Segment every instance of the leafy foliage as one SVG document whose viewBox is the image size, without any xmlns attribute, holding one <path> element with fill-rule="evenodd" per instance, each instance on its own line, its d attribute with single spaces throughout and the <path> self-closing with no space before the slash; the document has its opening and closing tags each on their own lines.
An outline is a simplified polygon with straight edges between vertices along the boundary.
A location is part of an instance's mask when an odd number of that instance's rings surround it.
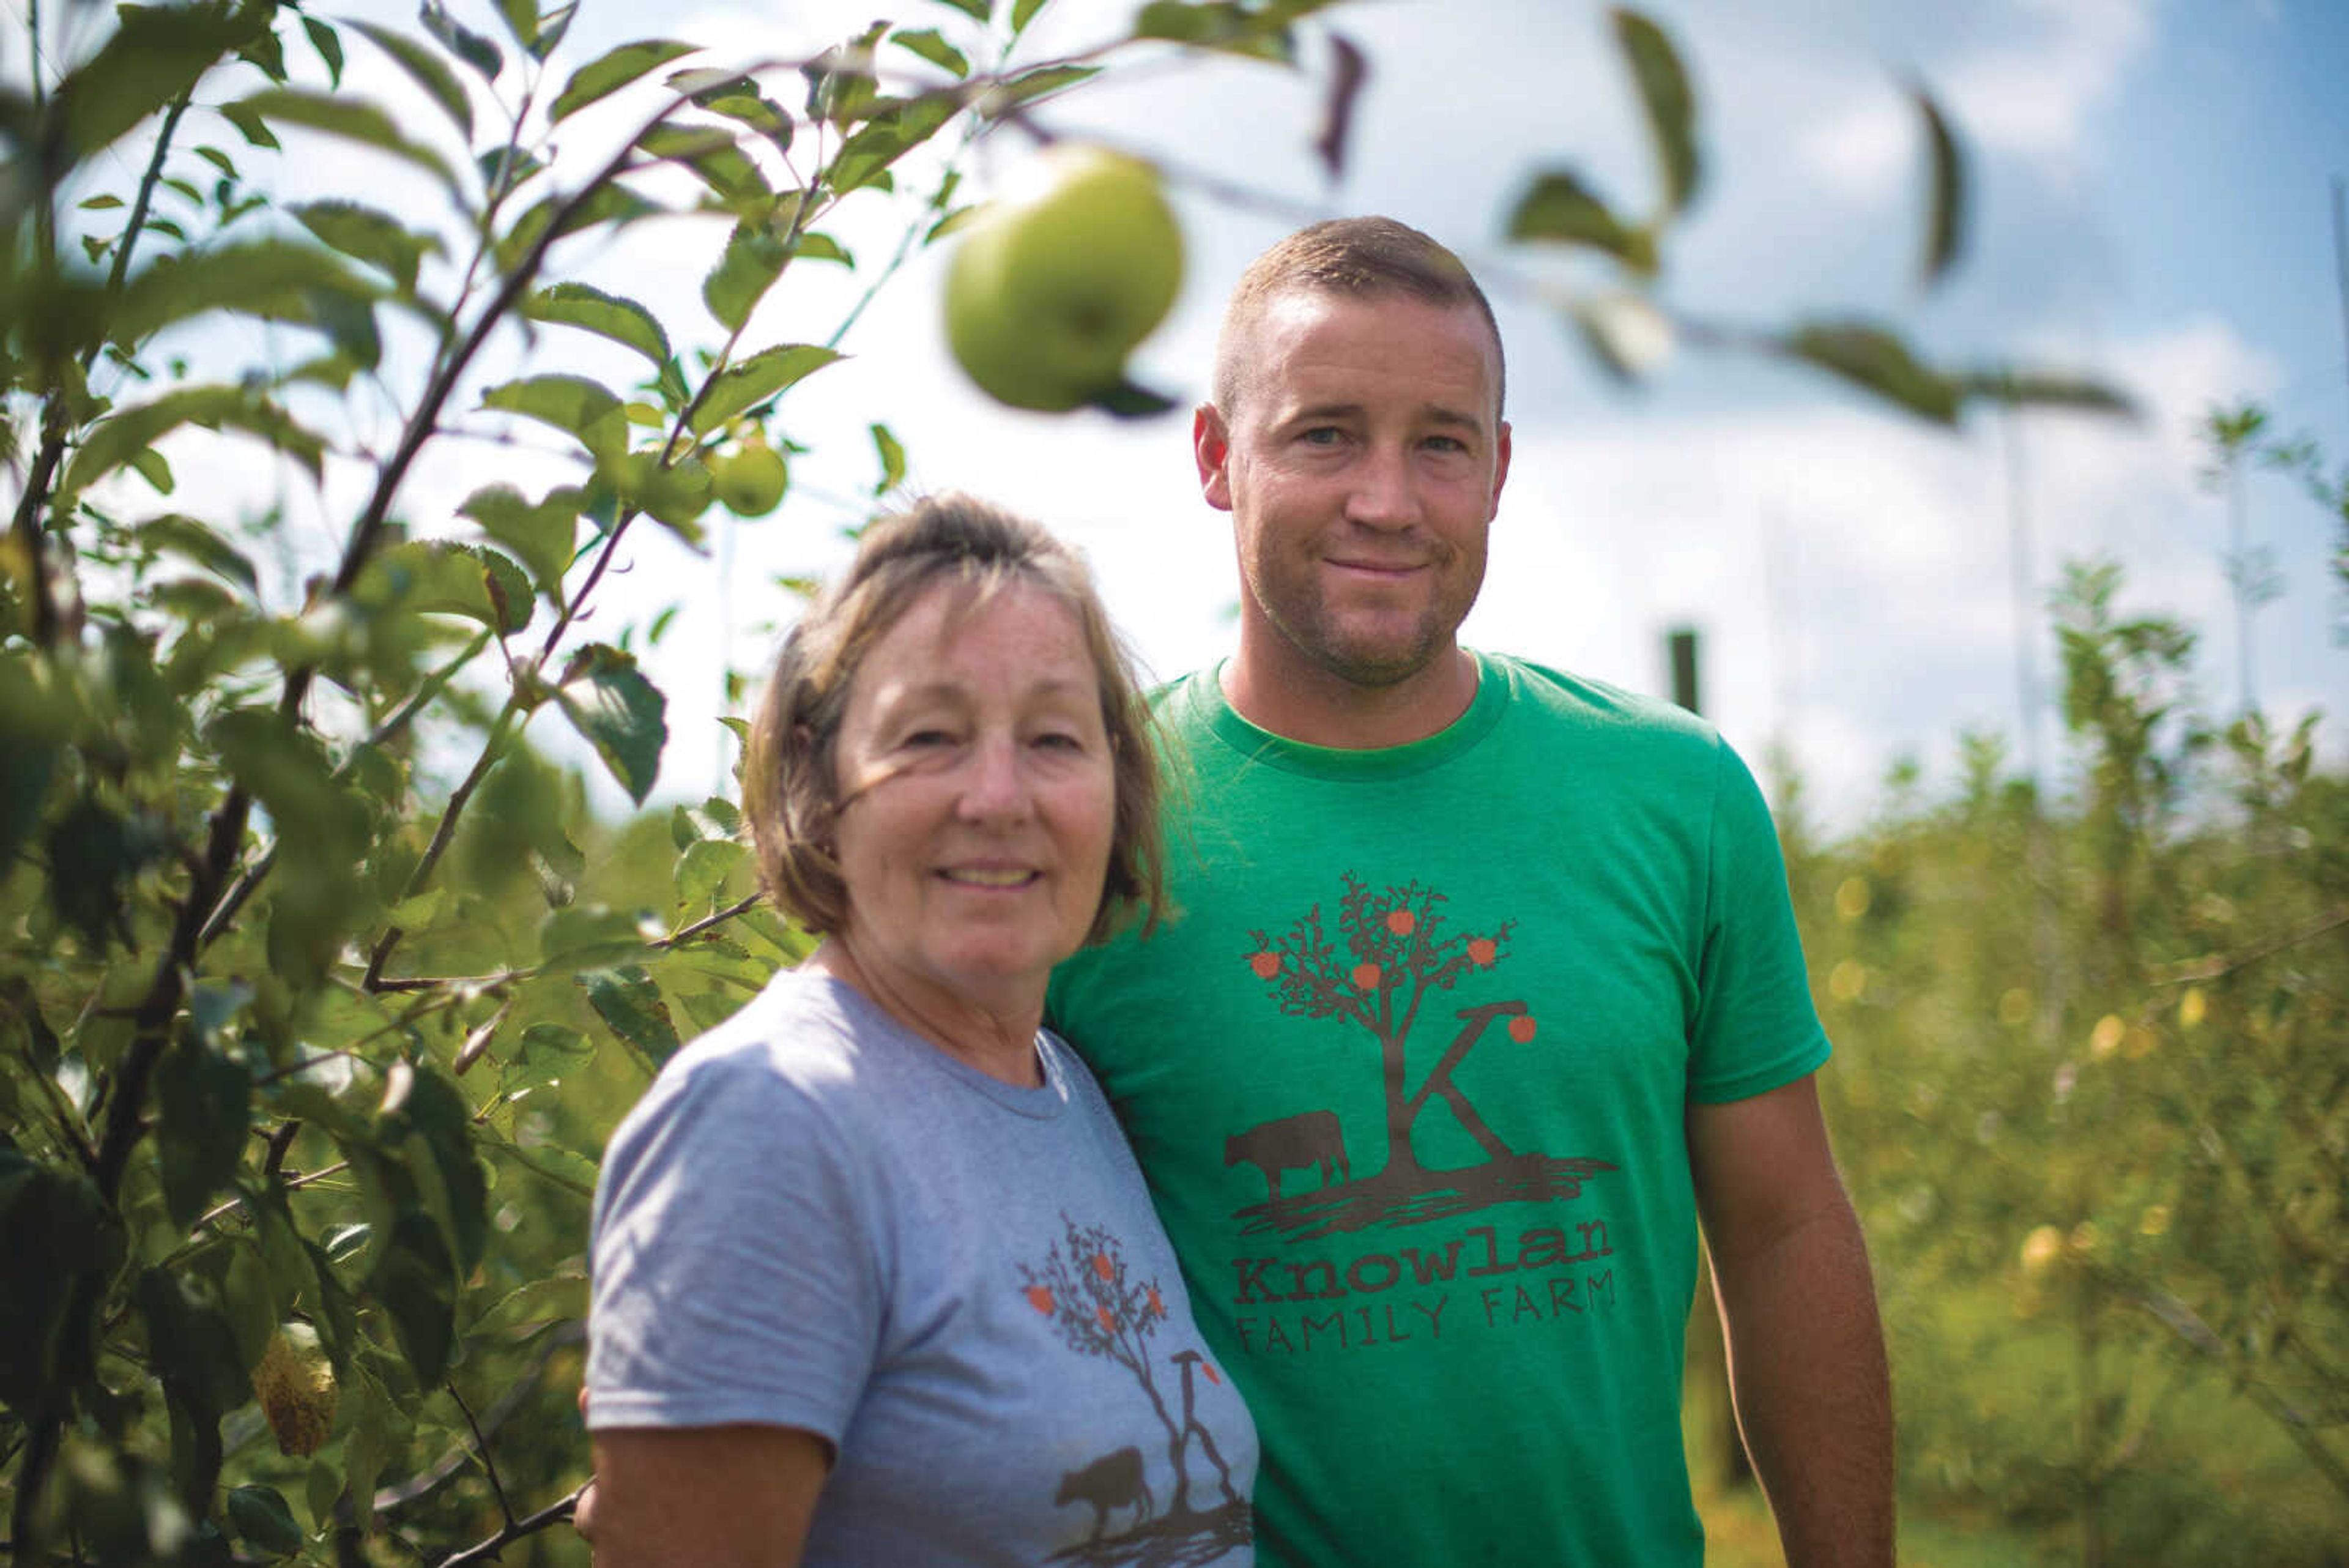
<svg viewBox="0 0 2349 1568">
<path fill-rule="evenodd" d="M 1839 1054 L 1822 1084 L 1876 1254 L 1900 1389 L 1905 1490 L 1963 1516 L 1994 1512 L 2089 1561 L 2322 1563 L 2349 1521 L 2349 780 L 2317 766 L 2315 717 L 2281 734 L 2257 711 L 2216 727 L 2188 701 L 2194 635 L 2172 618 L 2125 611 L 2116 566 L 2075 566 L 2055 597 L 2073 785 L 2056 801 L 2007 772 L 1997 742 L 1970 738 L 1957 797 L 1939 806 L 1901 804 L 1848 844 L 1816 847 L 1790 823 L 1788 863 L 1823 1009 Z"/>
<path fill-rule="evenodd" d="M 544 760 L 531 726 L 565 725 L 638 804 L 658 788 L 667 705 L 618 633 L 579 637 L 614 560 L 642 520 L 698 541 L 733 458 L 794 450 L 781 430 L 800 385 L 839 358 L 838 343 L 769 342 L 760 312 L 799 264 L 858 265 L 820 225 L 849 201 L 903 212 L 906 235 L 870 284 L 951 230 L 959 150 L 1167 46 L 1288 64 L 1328 0 L 1157 0 L 1123 36 L 1063 60 L 1019 57 L 1038 0 L 953 0 L 797 63 L 709 66 L 691 42 L 651 38 L 575 61 L 564 47 L 574 5 L 425 4 L 412 28 L 325 19 L 269 0 L 126 6 L 78 61 L 16 50 L 40 79 L 0 85 L 0 440 L 12 518 L 0 555 L 0 1490 L 16 1561 L 189 1563 L 470 1559 L 502 1550 L 577 1555 L 561 1521 L 586 1457 L 574 1416 L 587 1205 L 603 1137 L 661 1059 L 735 1009 L 806 941 L 754 904 L 734 808 L 719 800 L 616 834 L 589 817 L 580 779 Z M 1699 186 L 1696 99 L 1675 46 L 1652 21 L 1619 11 L 1612 24 L 1659 155 L 1660 200 L 1635 227 L 1562 172 L 1537 178 L 1518 233 L 1612 256 L 1655 323 L 1671 227 Z M 451 433 L 516 437 L 555 441 L 573 472 L 543 492 L 491 483 L 440 517 L 402 515 L 403 489 Z M 1807 357 L 1895 403 L 1931 414 L 2055 381 L 1941 378 L 1856 327 Z M 574 256 L 656 215 L 702 249 L 677 298 L 636 300 L 565 272 Z M 1373 940 L 1397 966 L 1493 961 L 1506 932 L 1435 954 L 1433 902 L 1406 889 Z M 340 193 L 281 207 L 261 171 L 325 141 L 348 175 Z M 254 510 L 177 482 L 191 462 L 265 470 L 301 506 Z M 424 98 L 419 116 L 343 91 L 349 29 Z M 1344 40 L 1317 152 L 1338 171 L 1368 60 Z M 280 323 L 276 358 L 243 361 L 229 317 Z M 908 472 L 895 435 L 873 427 L 882 493 Z M 378 394 L 395 412 L 388 437 L 360 431 L 355 403 Z M 1627 374 L 1650 361 L 1595 329 L 1593 346 Z M 597 370 L 616 345 L 641 380 L 616 385 Z M 1408 907 L 1427 935 L 1406 953 L 1392 917 Z M 395 213 L 386 194 L 421 181 L 430 198 Z M 1958 208 L 1943 201 L 1935 255 L 1953 248 Z M 1561 291 L 1570 317 L 1630 320 Z M 290 510 L 333 538 L 320 559 Z"/>
</svg>

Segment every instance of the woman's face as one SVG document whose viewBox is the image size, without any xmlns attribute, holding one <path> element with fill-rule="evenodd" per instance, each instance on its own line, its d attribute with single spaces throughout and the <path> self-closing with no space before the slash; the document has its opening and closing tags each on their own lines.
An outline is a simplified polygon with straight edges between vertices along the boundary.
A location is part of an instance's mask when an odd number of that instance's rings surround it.
<svg viewBox="0 0 2349 1568">
<path fill-rule="evenodd" d="M 1113 830 L 1114 774 L 1095 670 L 1076 616 L 1044 590 L 1018 583 L 978 604 L 953 584 L 930 588 L 869 649 L 853 677 L 835 753 L 843 806 L 838 815 L 838 854 L 848 901 L 847 940 L 859 963 L 885 985 L 943 993 L 965 1002 L 1019 1009 L 1039 1005 L 1050 968 L 1082 944 L 1102 900 Z"/>
</svg>

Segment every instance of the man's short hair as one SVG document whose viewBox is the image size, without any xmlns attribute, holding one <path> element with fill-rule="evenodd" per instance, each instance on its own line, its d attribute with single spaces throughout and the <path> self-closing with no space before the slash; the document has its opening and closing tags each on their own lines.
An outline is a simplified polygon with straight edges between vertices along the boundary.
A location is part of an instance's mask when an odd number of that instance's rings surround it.
<svg viewBox="0 0 2349 1568">
<path fill-rule="evenodd" d="M 1497 417 L 1505 405 L 1506 372 L 1499 329 L 1488 300 L 1466 267 L 1453 253 L 1423 232 L 1387 217 L 1365 216 L 1325 221 L 1297 231 L 1259 255 L 1243 274 L 1227 304 L 1216 349 L 1213 401 L 1227 421 L 1235 415 L 1242 376 L 1242 340 L 1274 298 L 1294 291 L 1361 298 L 1399 294 L 1439 307 L 1474 307 L 1485 321 L 1494 344 Z"/>
</svg>

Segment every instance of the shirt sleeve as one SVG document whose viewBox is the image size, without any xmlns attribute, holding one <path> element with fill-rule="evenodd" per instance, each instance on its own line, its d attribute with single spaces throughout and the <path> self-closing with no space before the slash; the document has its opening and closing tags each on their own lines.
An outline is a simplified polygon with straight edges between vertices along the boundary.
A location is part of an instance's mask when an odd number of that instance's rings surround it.
<svg viewBox="0 0 2349 1568">
<path fill-rule="evenodd" d="M 591 1428 L 688 1428 L 740 1423 L 793 1426 L 839 1444 L 875 1363 L 885 1293 L 866 1214 L 872 1196 L 859 1178 L 851 1143 L 822 1098 L 778 1073 L 762 1052 L 752 1051 L 692 1064 L 675 1085 L 661 1080 L 616 1134 L 599 1181 L 592 1244 L 588 1423 Z"/>
<path fill-rule="evenodd" d="M 1816 1070 L 1830 1055 L 1829 1044 L 1812 1001 L 1782 856 L 1766 803 L 1749 770 L 1726 742 L 1717 742 L 1713 808 L 1707 857 L 1707 885 L 1698 968 L 1700 995 L 1691 1041 L 1690 1097 L 1702 1103 L 1724 1102 L 1757 1096 Z"/>
</svg>

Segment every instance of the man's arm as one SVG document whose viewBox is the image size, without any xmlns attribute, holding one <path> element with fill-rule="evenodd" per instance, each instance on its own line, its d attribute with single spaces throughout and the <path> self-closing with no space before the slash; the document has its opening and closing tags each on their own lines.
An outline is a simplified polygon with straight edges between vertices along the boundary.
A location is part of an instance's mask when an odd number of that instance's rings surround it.
<svg viewBox="0 0 2349 1568">
<path fill-rule="evenodd" d="M 1709 1246 L 1730 1358 L 1732 1387 L 1742 1435 L 1773 1508 L 1790 1568 L 1888 1568 L 1894 1561 L 1893 1446 L 1889 1370 L 1863 1236 L 1832 1158 L 1813 1080 L 1807 1076 L 1767 1093 L 1734 1102 L 1690 1106 L 1688 1139 L 1696 1194 Z"/>
</svg>

